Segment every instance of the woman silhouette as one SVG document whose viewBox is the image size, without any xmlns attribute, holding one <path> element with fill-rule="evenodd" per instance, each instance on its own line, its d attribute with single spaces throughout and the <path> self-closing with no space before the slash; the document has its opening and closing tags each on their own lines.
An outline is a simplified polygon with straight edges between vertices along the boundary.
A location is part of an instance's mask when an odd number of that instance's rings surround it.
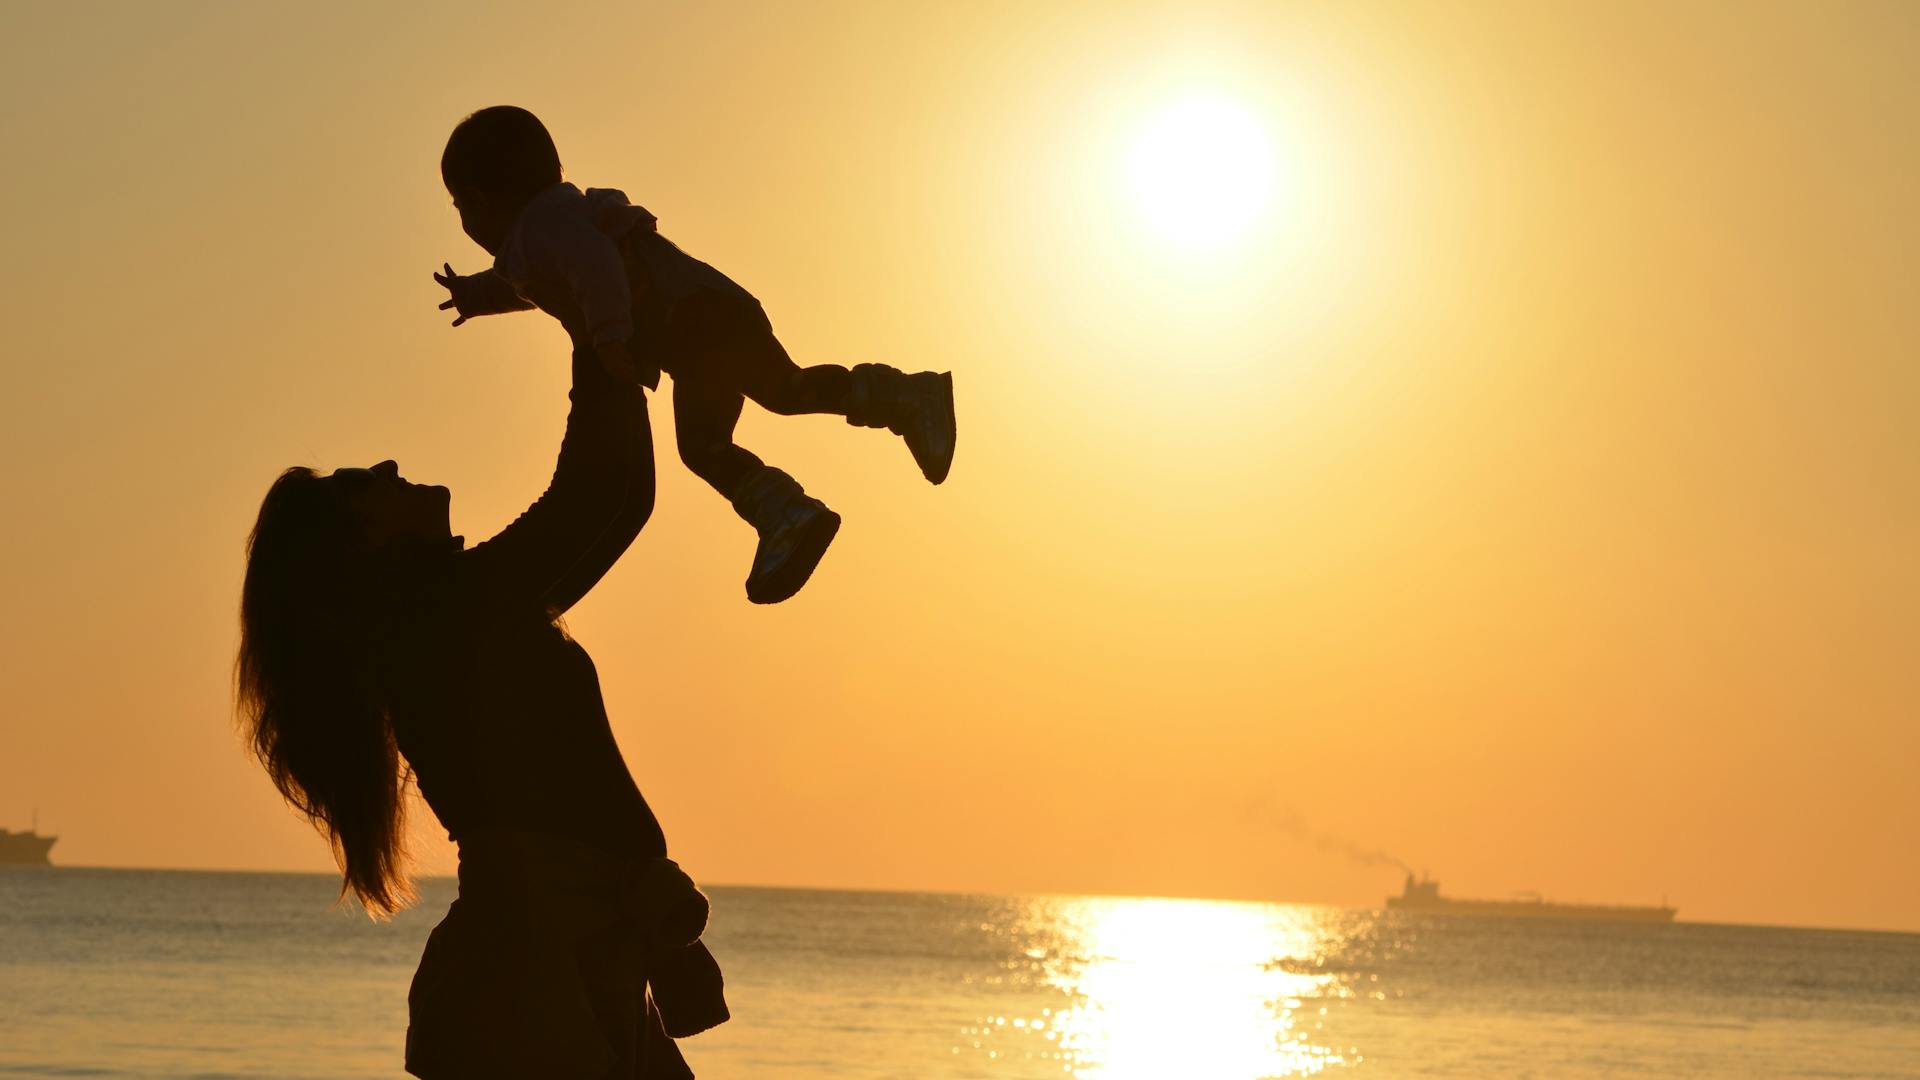
<svg viewBox="0 0 1920 1080">
<path fill-rule="evenodd" d="M 470 549 L 449 532 L 447 489 L 407 482 L 392 461 L 326 473 L 290 468 L 268 490 L 248 545 L 237 675 L 243 721 L 253 749 L 280 791 L 330 839 L 349 890 L 376 916 L 397 911 L 411 896 L 403 868 L 404 763 L 459 850 L 459 898 L 431 936 L 409 996 L 408 1071 L 427 1080 L 482 1077 L 678 1078 L 692 1075 L 672 1040 L 726 1019 L 718 969 L 698 939 L 706 918 L 706 901 L 668 859 L 662 829 L 629 774 L 610 729 L 592 661 L 557 620 L 612 567 L 648 519 L 654 499 L 651 435 L 642 392 L 608 378 L 591 352 L 575 351 L 570 413 L 553 480 L 544 495 L 499 535 Z"/>
</svg>

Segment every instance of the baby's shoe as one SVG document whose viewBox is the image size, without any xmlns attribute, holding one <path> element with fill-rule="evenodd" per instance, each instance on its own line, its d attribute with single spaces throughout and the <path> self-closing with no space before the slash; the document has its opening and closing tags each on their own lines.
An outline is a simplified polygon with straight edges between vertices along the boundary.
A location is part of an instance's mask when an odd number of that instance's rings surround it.
<svg viewBox="0 0 1920 1080">
<path fill-rule="evenodd" d="M 761 604 L 777 603 L 791 597 L 806 583 L 835 536 L 842 518 L 820 501 L 806 494 L 799 483 L 780 469 L 765 465 L 743 483 L 731 501 L 737 513 L 757 530 L 760 539 L 745 587 L 749 601 Z"/>
<path fill-rule="evenodd" d="M 937 485 L 947 477 L 955 450 L 957 433 L 951 373 L 924 372 L 910 375 L 882 364 L 861 364 L 852 368 L 846 414 L 849 425 L 886 428 L 903 438 L 926 479 Z"/>
</svg>

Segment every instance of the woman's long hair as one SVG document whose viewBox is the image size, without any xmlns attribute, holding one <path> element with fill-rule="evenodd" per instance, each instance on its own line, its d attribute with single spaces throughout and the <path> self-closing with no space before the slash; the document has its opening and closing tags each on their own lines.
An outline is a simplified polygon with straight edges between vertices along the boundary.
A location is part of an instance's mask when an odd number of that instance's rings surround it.
<svg viewBox="0 0 1920 1080">
<path fill-rule="evenodd" d="M 405 774 L 377 674 L 374 642 L 395 601 L 380 553 L 367 549 L 356 517 L 332 485 L 311 469 L 296 466 L 283 473 L 267 492 L 248 542 L 235 679 L 243 729 L 251 748 L 284 798 L 328 838 L 343 873 L 342 898 L 350 890 L 374 918 L 390 915 L 413 899 L 404 868 Z"/>
</svg>

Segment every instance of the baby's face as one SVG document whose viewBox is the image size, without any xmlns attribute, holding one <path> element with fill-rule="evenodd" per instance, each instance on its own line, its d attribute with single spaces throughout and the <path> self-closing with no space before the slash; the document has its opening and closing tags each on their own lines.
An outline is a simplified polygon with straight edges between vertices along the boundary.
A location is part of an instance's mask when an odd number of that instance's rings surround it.
<svg viewBox="0 0 1920 1080">
<path fill-rule="evenodd" d="M 498 255 L 498 250 L 504 240 L 509 222 L 495 210 L 484 195 L 453 193 L 454 206 L 460 217 L 463 230 L 472 240 L 490 254 Z"/>
</svg>

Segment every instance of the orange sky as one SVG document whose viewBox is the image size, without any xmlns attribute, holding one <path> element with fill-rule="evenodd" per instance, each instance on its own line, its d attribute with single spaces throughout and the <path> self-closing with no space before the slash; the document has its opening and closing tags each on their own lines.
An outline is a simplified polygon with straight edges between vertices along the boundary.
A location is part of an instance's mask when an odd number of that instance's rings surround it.
<svg viewBox="0 0 1920 1080">
<path fill-rule="evenodd" d="M 1677 904 L 1684 918 L 1920 929 L 1916 712 L 1920 597 L 1920 303 L 1920 16 L 1910 4 L 1790 5 L 956 5 L 773 4 L 587 8 L 545 24 L 523 6 L 10 5 L 0 10 L 0 195 L 12 210 L 0 273 L 0 474 L 10 505 L 0 551 L 13 617 L 0 632 L 0 825 L 24 828 L 35 806 L 66 864 L 325 869 L 324 846 L 286 812 L 233 733 L 228 695 L 242 539 L 277 470 L 397 459 L 409 478 L 451 486 L 455 531 L 488 536 L 541 490 L 565 413 L 564 335 L 538 315 L 445 326 L 430 270 L 482 266 L 438 186 L 436 159 L 450 124 L 477 106 L 512 101 L 546 118 L 574 181 L 624 188 L 677 241 L 756 291 L 798 358 L 955 371 L 963 438 L 951 481 L 927 488 L 901 446 L 833 419 L 746 415 L 741 438 L 842 511 L 847 524 L 812 585 L 776 609 L 742 599 L 753 534 L 675 461 L 664 408 L 659 509 L 636 547 L 569 621 L 598 662 L 617 734 L 680 859 L 710 882 L 1195 895 L 1377 904 L 1399 881 L 1311 842 L 1322 831 L 1432 869 L 1456 893 Z M 1136 204 L 1128 150 L 1157 110 L 1202 93 L 1257 117 L 1275 163 L 1264 212 L 1233 245 L 1197 253 L 1167 245 L 1196 207 Z M 452 854 L 423 819 L 421 868 L 445 873 Z"/>
</svg>

